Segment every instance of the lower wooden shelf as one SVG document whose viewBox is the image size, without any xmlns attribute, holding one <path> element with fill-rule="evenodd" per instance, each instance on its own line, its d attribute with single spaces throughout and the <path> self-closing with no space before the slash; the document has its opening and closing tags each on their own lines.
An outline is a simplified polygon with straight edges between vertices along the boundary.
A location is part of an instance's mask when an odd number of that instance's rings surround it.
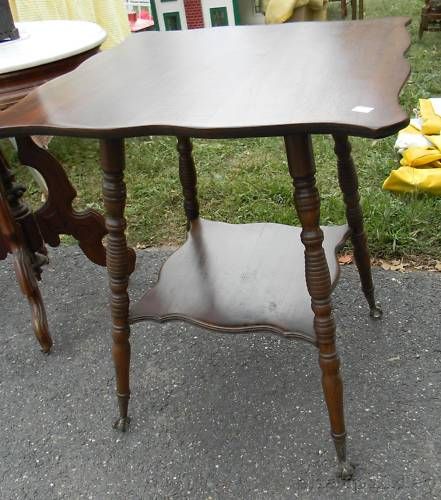
<svg viewBox="0 0 441 500">
<path fill-rule="evenodd" d="M 166 321 L 171 320 L 185 320 L 213 330 L 235 333 L 265 331 L 316 343 L 310 299 L 305 280 L 304 261 L 304 248 L 300 238 L 301 228 L 271 223 L 233 224 L 198 219 L 193 221 L 185 244 L 170 256 L 161 269 L 158 281 L 130 310 L 130 323 L 146 320 Z M 333 287 L 338 279 L 339 268 L 335 253 L 344 243 L 349 233 L 348 226 L 323 226 L 325 252 Z"/>
</svg>

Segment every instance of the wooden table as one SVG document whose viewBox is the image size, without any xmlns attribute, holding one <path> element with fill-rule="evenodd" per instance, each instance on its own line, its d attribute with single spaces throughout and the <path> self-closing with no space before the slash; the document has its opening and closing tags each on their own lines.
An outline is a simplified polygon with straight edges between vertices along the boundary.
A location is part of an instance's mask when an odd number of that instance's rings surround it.
<svg viewBox="0 0 441 500">
<path fill-rule="evenodd" d="M 421 39 L 425 31 L 441 31 L 441 0 L 425 0 L 425 4 L 421 11 L 421 17 L 419 29 L 419 38 Z"/>
<path fill-rule="evenodd" d="M 334 249 L 350 234 L 363 290 L 373 317 L 382 316 L 374 297 L 369 255 L 359 202 L 357 176 L 347 135 L 376 139 L 393 134 L 409 122 L 398 102 L 397 96 L 409 73 L 409 66 L 403 55 L 408 47 L 407 17 L 333 23 L 300 23 L 141 34 L 79 66 L 75 71 L 39 88 L 0 116 L 0 136 L 48 134 L 100 138 L 107 236 L 107 265 L 110 281 L 113 328 L 113 351 L 120 416 L 114 427 L 124 431 L 128 425 L 130 342 L 130 323 L 146 319 L 165 320 L 183 319 L 218 331 L 237 333 L 248 331 L 272 332 L 288 338 L 303 339 L 318 348 L 324 393 L 342 478 L 351 478 L 352 468 L 346 457 L 346 435 L 343 411 L 343 391 L 330 296 L 338 274 Z M 303 229 L 273 224 L 232 225 L 200 219 L 191 138 L 230 138 L 259 136 L 284 136 L 289 170 L 294 186 L 294 202 Z M 130 272 L 125 230 L 124 138 L 149 135 L 177 135 L 180 177 L 189 231 L 187 242 L 163 266 L 158 283 L 136 304 L 129 309 L 128 281 Z M 338 172 L 349 227 L 319 228 L 320 198 L 316 186 L 311 134 L 333 134 Z"/>
<path fill-rule="evenodd" d="M 48 262 L 45 243 L 55 246 L 60 244 L 59 234 L 70 234 L 76 238 L 88 256 L 97 263 L 105 266 L 105 252 L 100 239 L 106 234 L 102 216 L 94 211 L 79 213 L 74 211 L 71 204 L 76 193 L 62 167 L 51 155 L 28 138 L 24 141 L 18 138 L 18 154 L 23 164 L 30 165 L 42 175 L 48 187 L 48 197 L 46 203 L 34 214 L 22 199 L 25 187 L 17 183 L 0 148 L 0 189 L 3 195 L 0 204 L 0 261 L 10 253 L 14 255 L 16 274 L 22 291 L 29 301 L 33 318 L 32 322 L 36 336 L 44 352 L 49 352 L 52 345 L 44 306 L 36 280 L 41 279 L 42 265 Z M 39 85 L 70 71 L 97 52 L 107 33 L 97 24 L 80 21 L 41 21 L 16 23 L 20 35 L 20 39 L 0 43 L 0 111 L 16 103 Z"/>
</svg>

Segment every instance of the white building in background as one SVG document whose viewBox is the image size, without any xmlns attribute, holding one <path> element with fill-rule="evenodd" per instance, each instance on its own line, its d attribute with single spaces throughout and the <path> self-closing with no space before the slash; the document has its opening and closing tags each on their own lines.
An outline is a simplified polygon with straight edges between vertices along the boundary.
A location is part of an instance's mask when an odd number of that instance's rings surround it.
<svg viewBox="0 0 441 500">
<path fill-rule="evenodd" d="M 250 24 L 264 24 L 264 17 L 260 10 L 260 0 L 126 0 L 127 11 L 137 11 L 146 10 L 152 15 L 156 30 L 162 31 L 200 28 L 231 25 Z"/>
</svg>

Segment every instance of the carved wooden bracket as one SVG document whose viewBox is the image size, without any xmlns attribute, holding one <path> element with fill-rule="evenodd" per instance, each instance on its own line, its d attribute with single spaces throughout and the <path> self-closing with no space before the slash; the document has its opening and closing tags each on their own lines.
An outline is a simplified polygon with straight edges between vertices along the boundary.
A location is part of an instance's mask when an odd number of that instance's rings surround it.
<svg viewBox="0 0 441 500">
<path fill-rule="evenodd" d="M 34 213 L 44 241 L 54 248 L 60 244 L 59 234 L 65 234 L 73 236 L 78 242 L 85 255 L 93 262 L 102 266 L 106 266 L 106 251 L 102 241 L 107 232 L 103 216 L 94 210 L 88 209 L 81 212 L 75 211 L 72 207 L 72 203 L 77 194 L 60 163 L 48 151 L 37 146 L 30 137 L 17 138 L 18 155 L 21 162 L 36 169 L 43 177 L 48 187 L 49 194 L 46 203 Z M 129 273 L 133 272 L 136 258 L 134 250 L 129 248 Z"/>
</svg>

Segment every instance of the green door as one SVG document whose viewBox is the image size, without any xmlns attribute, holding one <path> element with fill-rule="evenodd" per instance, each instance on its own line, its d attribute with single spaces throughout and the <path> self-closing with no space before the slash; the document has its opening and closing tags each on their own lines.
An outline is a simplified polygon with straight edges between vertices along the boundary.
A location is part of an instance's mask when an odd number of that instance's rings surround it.
<svg viewBox="0 0 441 500">
<path fill-rule="evenodd" d="M 225 7 L 218 7 L 216 8 L 210 8 L 210 12 L 211 24 L 213 27 L 218 26 L 226 26 L 229 24 L 228 21 L 227 8 Z"/>
<path fill-rule="evenodd" d="M 163 14 L 165 28 L 167 32 L 168 31 L 181 30 L 181 24 L 179 12 L 169 12 Z"/>
</svg>

